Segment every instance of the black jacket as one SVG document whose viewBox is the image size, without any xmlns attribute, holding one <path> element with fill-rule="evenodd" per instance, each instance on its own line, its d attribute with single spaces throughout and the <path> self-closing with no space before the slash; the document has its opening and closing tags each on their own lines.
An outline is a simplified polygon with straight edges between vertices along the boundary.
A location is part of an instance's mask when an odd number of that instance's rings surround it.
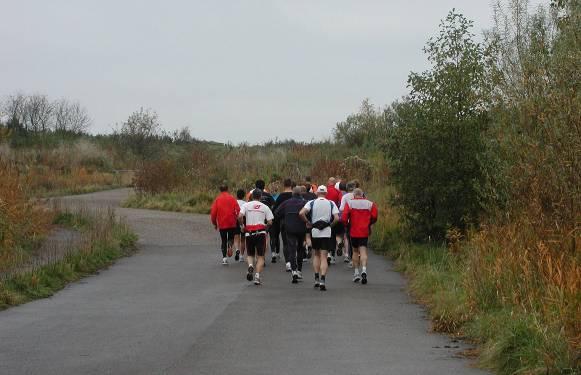
<svg viewBox="0 0 581 375">
<path fill-rule="evenodd" d="M 260 202 L 266 205 L 271 209 L 272 209 L 275 203 L 275 201 L 271 194 L 263 191 L 260 200 Z"/>
<path fill-rule="evenodd" d="M 300 198 L 293 197 L 285 201 L 276 209 L 274 215 L 279 220 L 283 220 L 285 224 L 284 225 L 286 233 L 299 234 L 303 234 L 307 232 L 306 224 L 302 221 L 299 215 L 300 210 L 305 206 L 306 202 L 304 199 Z"/>
</svg>

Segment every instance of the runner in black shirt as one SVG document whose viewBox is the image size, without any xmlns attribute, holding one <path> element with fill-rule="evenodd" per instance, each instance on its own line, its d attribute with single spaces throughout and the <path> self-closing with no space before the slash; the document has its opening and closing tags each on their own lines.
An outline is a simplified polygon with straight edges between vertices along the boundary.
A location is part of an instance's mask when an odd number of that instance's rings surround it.
<svg viewBox="0 0 581 375">
<path fill-rule="evenodd" d="M 296 283 L 302 279 L 302 267 L 304 255 L 304 244 L 306 232 L 306 225 L 299 216 L 299 213 L 306 203 L 301 194 L 301 187 L 294 187 L 292 193 L 292 198 L 286 200 L 278 206 L 275 212 L 275 219 L 284 222 L 284 228 L 283 235 L 286 239 L 285 244 L 285 254 L 291 266 L 292 274 L 292 283 Z"/>
<path fill-rule="evenodd" d="M 276 216 L 273 225 L 271 228 L 271 248 L 276 249 L 276 256 L 279 257 L 280 247 L 280 236 L 282 233 L 283 250 L 283 254 L 285 259 L 286 267 L 286 271 L 289 272 L 291 271 L 291 264 L 289 256 L 287 249 L 286 237 L 284 233 L 284 218 L 277 219 Z M 288 178 L 284 180 L 284 189 L 282 193 L 280 193 L 275 202 L 273 208 L 273 212 L 285 201 L 291 198 L 293 194 L 292 192 L 293 184 L 291 179 Z"/>
</svg>

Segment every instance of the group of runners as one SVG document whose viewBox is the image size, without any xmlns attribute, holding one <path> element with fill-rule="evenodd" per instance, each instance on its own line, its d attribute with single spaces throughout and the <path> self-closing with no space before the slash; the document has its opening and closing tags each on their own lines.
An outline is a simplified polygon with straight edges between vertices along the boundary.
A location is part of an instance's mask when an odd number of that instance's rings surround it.
<svg viewBox="0 0 581 375">
<path fill-rule="evenodd" d="M 338 181 L 333 177 L 329 178 L 326 185 L 315 186 L 307 176 L 305 183 L 297 184 L 290 179 L 284 180 L 283 192 L 271 194 L 266 188 L 264 180 L 257 180 L 254 189 L 247 192 L 240 188 L 234 197 L 225 183 L 219 187 L 220 193 L 212 204 L 210 219 L 215 229 L 219 231 L 221 240 L 222 264 L 228 265 L 230 257 L 234 256 L 235 261 L 248 263 L 246 279 L 259 286 L 262 282 L 261 275 L 264 269 L 267 250 L 270 246 L 271 262 L 276 263 L 280 259 L 280 251 L 282 247 L 286 269 L 291 275 L 291 283 L 296 284 L 303 279 L 303 262 L 311 259 L 314 272 L 314 286 L 324 292 L 327 288 L 326 276 L 330 265 L 336 263 L 336 256 L 340 257 L 353 268 L 353 282 L 367 284 L 368 279 L 367 266 L 368 259 L 367 248 L 371 227 L 377 220 L 378 213 L 376 205 L 366 198 L 357 181 Z"/>
</svg>

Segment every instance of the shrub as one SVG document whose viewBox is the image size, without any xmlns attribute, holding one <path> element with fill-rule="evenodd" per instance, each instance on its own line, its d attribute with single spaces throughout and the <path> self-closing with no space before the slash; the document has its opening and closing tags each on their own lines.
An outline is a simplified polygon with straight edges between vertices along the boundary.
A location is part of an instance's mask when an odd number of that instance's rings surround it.
<svg viewBox="0 0 581 375">
<path fill-rule="evenodd" d="M 487 82 L 485 68 L 486 53 L 481 45 L 473 41 L 472 22 L 452 10 L 441 25 L 438 37 L 429 41 L 425 50 L 433 69 L 420 74 L 412 73 L 407 80 L 412 90 L 406 102 L 394 106 L 394 128 L 387 147 L 388 156 L 391 162 L 393 179 L 399 189 L 399 196 L 396 202 L 402 210 L 402 217 L 416 237 L 424 238 L 428 237 L 443 238 L 447 228 L 454 227 L 464 230 L 477 223 L 482 208 L 479 188 L 484 182 L 483 164 L 486 159 L 484 133 L 489 121 L 486 109 L 487 93 Z"/>
<path fill-rule="evenodd" d="M 144 163 L 142 168 L 136 173 L 134 184 L 136 190 L 140 193 L 156 194 L 157 193 L 167 192 L 179 186 L 182 180 L 178 174 L 177 167 L 173 161 L 167 160 L 161 160 L 159 161 L 150 161 Z"/>
</svg>

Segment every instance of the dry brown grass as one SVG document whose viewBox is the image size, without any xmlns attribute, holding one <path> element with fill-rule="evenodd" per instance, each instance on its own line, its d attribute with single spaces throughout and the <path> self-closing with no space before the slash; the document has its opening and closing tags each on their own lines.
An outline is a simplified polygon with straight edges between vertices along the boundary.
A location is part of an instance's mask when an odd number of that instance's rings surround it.
<svg viewBox="0 0 581 375">
<path fill-rule="evenodd" d="M 581 270 L 579 241 L 572 241 L 571 236 L 578 236 L 578 229 L 565 228 L 555 229 L 549 232 L 524 217 L 520 220 L 501 226 L 490 226 L 485 228 L 474 237 L 471 244 L 474 248 L 469 257 L 469 272 L 466 279 L 469 303 L 475 311 L 487 310 L 494 306 L 503 307 L 517 306 L 524 312 L 539 317 L 544 325 L 563 332 L 573 351 L 581 352 Z"/>
<path fill-rule="evenodd" d="M 51 212 L 31 201 L 25 189 L 28 185 L 27 180 L 22 178 L 14 166 L 5 162 L 0 162 L 0 271 L 22 260 L 26 255 L 25 249 L 30 247 L 49 231 L 53 217 Z"/>
<path fill-rule="evenodd" d="M 30 189 L 38 195 L 44 196 L 83 193 L 106 188 L 114 187 L 119 185 L 119 179 L 115 174 L 111 173 L 95 171 L 91 171 L 84 167 L 74 167 L 69 170 L 56 170 L 45 167 L 35 167 L 29 169 L 26 179 Z"/>
</svg>

